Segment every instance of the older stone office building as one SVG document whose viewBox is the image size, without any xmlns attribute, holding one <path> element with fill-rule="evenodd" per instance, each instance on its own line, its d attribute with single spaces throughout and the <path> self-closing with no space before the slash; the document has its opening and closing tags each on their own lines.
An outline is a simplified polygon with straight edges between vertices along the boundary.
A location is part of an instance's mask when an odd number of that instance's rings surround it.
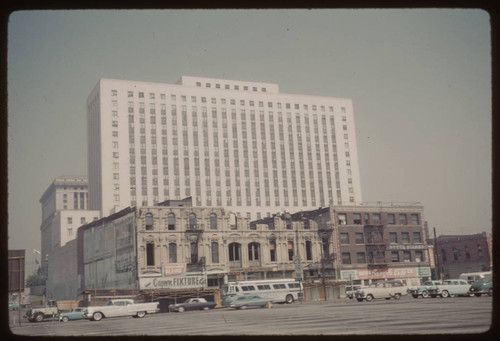
<svg viewBox="0 0 500 341">
<path fill-rule="evenodd" d="M 180 201 L 171 201 L 155 206 L 131 207 L 82 227 L 79 231 L 78 242 L 78 275 L 80 279 L 80 290 L 104 289 L 173 290 L 179 289 L 218 288 L 224 281 L 300 277 L 307 281 L 320 280 L 325 275 L 326 279 L 349 280 L 365 284 L 376 280 L 399 279 L 411 284 L 430 276 L 429 262 L 421 207 L 413 206 L 335 206 L 290 214 L 286 212 L 256 221 L 250 221 L 220 207 L 193 207 L 189 199 Z"/>
</svg>

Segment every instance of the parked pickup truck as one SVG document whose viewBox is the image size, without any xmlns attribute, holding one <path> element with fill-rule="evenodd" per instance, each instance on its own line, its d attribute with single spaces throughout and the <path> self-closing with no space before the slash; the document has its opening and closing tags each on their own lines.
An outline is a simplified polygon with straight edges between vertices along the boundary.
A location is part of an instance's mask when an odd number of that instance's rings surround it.
<svg viewBox="0 0 500 341">
<path fill-rule="evenodd" d="M 202 298 L 191 298 L 182 303 L 169 305 L 169 311 L 174 312 L 183 312 L 189 310 L 205 310 L 214 309 L 217 303 L 213 302 L 207 302 L 206 299 Z"/>
<path fill-rule="evenodd" d="M 58 318 L 59 311 L 55 302 L 51 301 L 46 304 L 39 306 L 35 306 L 27 310 L 25 317 L 31 322 L 41 322 L 45 320 L 53 320 Z"/>
<path fill-rule="evenodd" d="M 83 313 L 84 318 L 94 321 L 100 321 L 102 318 L 107 317 L 130 316 L 138 318 L 143 318 L 147 314 L 155 313 L 159 311 L 158 302 L 146 303 L 138 303 L 134 300 L 130 299 L 114 299 L 109 301 L 103 306 L 91 306 L 86 308 Z"/>
</svg>

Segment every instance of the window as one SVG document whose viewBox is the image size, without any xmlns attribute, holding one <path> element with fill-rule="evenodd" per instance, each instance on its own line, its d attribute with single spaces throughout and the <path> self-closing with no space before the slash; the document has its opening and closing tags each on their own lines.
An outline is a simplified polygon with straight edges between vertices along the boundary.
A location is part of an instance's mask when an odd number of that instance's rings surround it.
<svg viewBox="0 0 500 341">
<path fill-rule="evenodd" d="M 273 239 L 269 244 L 270 250 L 270 261 L 272 262 L 276 262 L 276 243 Z"/>
<path fill-rule="evenodd" d="M 170 243 L 168 244 L 169 254 L 169 263 L 177 263 L 177 245 L 174 243 Z"/>
<path fill-rule="evenodd" d="M 369 214 L 370 213 L 365 213 L 365 224 L 369 224 L 370 223 Z"/>
<path fill-rule="evenodd" d="M 453 248 L 453 257 L 456 262 L 459 258 L 459 250 L 455 248 Z"/>
<path fill-rule="evenodd" d="M 403 261 L 406 262 L 411 262 L 411 252 L 409 251 L 403 251 Z"/>
<path fill-rule="evenodd" d="M 390 232 L 389 235 L 390 242 L 391 244 L 395 244 L 398 243 L 397 238 L 397 233 L 395 232 Z"/>
<path fill-rule="evenodd" d="M 399 214 L 399 224 L 403 225 L 407 225 L 407 218 L 406 214 Z"/>
<path fill-rule="evenodd" d="M 248 253 L 249 261 L 252 261 L 259 260 L 259 254 L 260 244 L 258 243 L 253 242 L 248 244 Z"/>
<path fill-rule="evenodd" d="M 312 242 L 309 240 L 308 239 L 305 243 L 306 251 L 306 260 L 312 260 Z"/>
<path fill-rule="evenodd" d="M 189 216 L 189 229 L 192 230 L 196 230 L 197 228 L 197 222 L 196 215 L 194 213 L 190 213 Z"/>
<path fill-rule="evenodd" d="M 260 290 L 271 290 L 271 289 L 270 285 L 257 285 L 257 289 Z"/>
<path fill-rule="evenodd" d="M 255 287 L 253 286 L 243 286 L 241 287 L 242 291 L 246 292 L 249 291 L 255 291 Z"/>
<path fill-rule="evenodd" d="M 468 247 L 466 245 L 465 250 L 465 256 L 467 260 L 470 260 L 470 251 Z"/>
<path fill-rule="evenodd" d="M 70 224 L 72 224 L 72 217 L 68 217 L 67 219 L 67 223 Z"/>
<path fill-rule="evenodd" d="M 81 217 L 80 222 L 81 224 L 85 224 L 86 220 L 85 217 Z"/>
<path fill-rule="evenodd" d="M 150 213 L 146 213 L 145 218 L 145 229 L 148 230 L 153 230 L 153 215 Z"/>
<path fill-rule="evenodd" d="M 345 213 L 339 213 L 338 216 L 338 223 L 341 225 L 345 225 L 347 224 L 347 220 L 346 215 Z"/>
<path fill-rule="evenodd" d="M 353 216 L 354 224 L 361 225 L 362 223 L 361 218 L 361 214 L 359 213 L 354 213 Z"/>
<path fill-rule="evenodd" d="M 343 252 L 342 255 L 342 264 L 351 264 L 351 256 L 349 252 Z"/>
<path fill-rule="evenodd" d="M 419 243 L 423 242 L 421 240 L 421 233 L 419 232 L 413 232 L 413 243 Z"/>
<path fill-rule="evenodd" d="M 210 216 L 210 229 L 215 230 L 217 230 L 217 217 L 216 213 L 211 213 Z"/>
<path fill-rule="evenodd" d="M 340 243 L 343 244 L 349 244 L 349 234 L 347 233 L 340 233 Z"/>
<path fill-rule="evenodd" d="M 362 232 L 356 232 L 355 235 L 355 243 L 358 244 L 364 244 L 364 236 Z"/>
<path fill-rule="evenodd" d="M 154 254 L 155 248 L 154 243 L 147 243 L 146 246 L 146 265 L 149 266 L 154 266 L 155 264 L 155 258 Z"/>
<path fill-rule="evenodd" d="M 293 260 L 294 252 L 294 245 L 293 241 L 288 241 L 287 247 L 288 249 L 288 257 L 289 261 L 291 261 Z"/>
<path fill-rule="evenodd" d="M 421 262 L 425 261 L 424 256 L 424 255 L 423 251 L 418 250 L 416 251 L 415 252 L 415 261 L 417 262 Z"/>
<path fill-rule="evenodd" d="M 196 242 L 191 242 L 190 245 L 191 264 L 197 264 L 198 262 L 198 243 Z"/>
<path fill-rule="evenodd" d="M 397 251 L 392 251 L 391 254 L 391 261 L 394 262 L 399 262 L 399 252 Z"/>
<path fill-rule="evenodd" d="M 365 252 L 357 252 L 357 263 L 360 264 L 365 264 L 366 262 Z"/>
<path fill-rule="evenodd" d="M 175 230 L 175 214 L 173 213 L 169 213 L 167 219 L 167 226 L 168 230 Z"/>
<path fill-rule="evenodd" d="M 478 245 L 477 248 L 477 253 L 479 258 L 482 258 L 483 256 L 483 250 L 481 245 Z"/>
<path fill-rule="evenodd" d="M 410 242 L 409 237 L 409 232 L 401 232 L 401 242 L 404 243 L 408 243 Z"/>
<path fill-rule="evenodd" d="M 446 250 L 444 249 L 441 250 L 442 259 L 445 263 L 447 260 Z"/>
<path fill-rule="evenodd" d="M 380 223 L 381 217 L 379 213 L 373 213 L 372 217 L 373 219 L 373 223 L 378 224 Z"/>
<path fill-rule="evenodd" d="M 242 258 L 240 258 L 241 252 L 241 245 L 238 243 L 230 243 L 228 247 L 229 251 L 229 261 L 238 261 Z"/>
<path fill-rule="evenodd" d="M 211 249 L 212 263 L 219 263 L 219 247 L 217 242 L 212 242 L 211 245 Z"/>
<path fill-rule="evenodd" d="M 286 288 L 285 284 L 273 284 L 273 288 L 276 289 L 286 289 Z"/>
<path fill-rule="evenodd" d="M 388 224 L 395 224 L 395 215 L 393 214 L 387 214 Z"/>
<path fill-rule="evenodd" d="M 418 214 L 411 214 L 410 219 L 411 217 L 411 224 L 414 225 L 418 225 L 419 223 L 419 218 Z"/>
</svg>

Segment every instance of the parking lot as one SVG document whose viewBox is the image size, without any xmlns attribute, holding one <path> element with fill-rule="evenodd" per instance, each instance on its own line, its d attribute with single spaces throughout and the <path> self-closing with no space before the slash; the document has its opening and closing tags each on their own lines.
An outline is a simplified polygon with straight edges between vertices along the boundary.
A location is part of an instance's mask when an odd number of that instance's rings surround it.
<svg viewBox="0 0 500 341">
<path fill-rule="evenodd" d="M 92 336 L 121 335 L 308 335 L 379 334 L 431 334 L 448 333 L 457 334 L 486 332 L 490 327 L 492 315 L 492 297 L 467 297 L 415 299 L 410 296 L 405 296 L 398 300 L 375 300 L 371 302 L 361 302 L 345 299 L 336 301 L 295 303 L 291 304 L 276 304 L 270 308 L 255 308 L 243 310 L 235 310 L 226 308 L 207 311 L 192 311 L 181 313 L 167 313 L 150 315 L 140 319 L 128 317 L 116 318 L 106 318 L 98 322 L 80 320 L 63 323 L 55 321 L 36 323 L 30 323 L 25 320 L 19 325 L 11 325 L 11 331 L 15 334 L 45 336 L 73 336 L 77 335 Z M 11 312 L 11 316 L 17 316 L 17 312 Z"/>
</svg>

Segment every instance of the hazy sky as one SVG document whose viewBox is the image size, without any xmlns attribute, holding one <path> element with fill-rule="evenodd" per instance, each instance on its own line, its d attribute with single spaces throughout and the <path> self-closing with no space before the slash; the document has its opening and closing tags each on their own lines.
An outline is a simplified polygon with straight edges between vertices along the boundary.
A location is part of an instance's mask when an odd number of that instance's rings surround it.
<svg viewBox="0 0 500 341">
<path fill-rule="evenodd" d="M 27 273 L 35 269 L 32 248 L 40 249 L 41 196 L 56 177 L 65 174 L 87 175 L 86 99 L 100 78 L 110 78 L 169 83 L 174 83 L 183 75 L 278 83 L 281 92 L 349 98 L 353 99 L 363 202 L 420 202 L 424 207 L 425 220 L 441 234 L 464 234 L 491 231 L 491 76 L 490 19 L 487 12 L 471 9 L 388 9 L 384 10 L 259 10 L 75 11 L 22 11 L 11 14 L 8 27 L 8 176 L 9 248 L 27 249 Z"/>
</svg>

